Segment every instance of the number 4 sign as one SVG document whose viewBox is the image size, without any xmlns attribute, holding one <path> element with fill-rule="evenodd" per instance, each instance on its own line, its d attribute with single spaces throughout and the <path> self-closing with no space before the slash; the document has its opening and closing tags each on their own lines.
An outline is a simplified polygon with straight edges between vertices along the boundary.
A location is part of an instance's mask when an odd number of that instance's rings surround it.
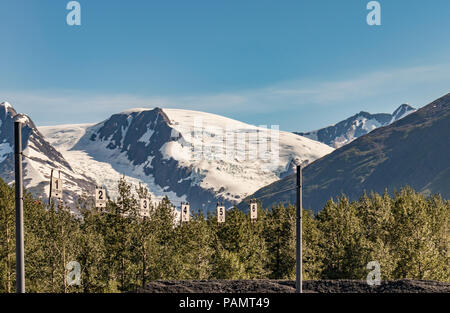
<svg viewBox="0 0 450 313">
<path fill-rule="evenodd" d="M 106 196 L 105 189 L 103 188 L 96 188 L 95 193 L 96 207 L 98 208 L 102 208 L 106 207 Z"/>
<path fill-rule="evenodd" d="M 189 222 L 190 216 L 190 205 L 187 203 L 182 203 L 181 206 L 181 221 L 184 222 Z"/>
</svg>

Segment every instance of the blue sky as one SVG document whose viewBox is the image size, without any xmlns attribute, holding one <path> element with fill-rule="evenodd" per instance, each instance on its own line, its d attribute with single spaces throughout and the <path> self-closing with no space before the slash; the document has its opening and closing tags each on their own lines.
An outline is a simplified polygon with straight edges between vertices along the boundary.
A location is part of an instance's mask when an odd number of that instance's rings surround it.
<svg viewBox="0 0 450 313">
<path fill-rule="evenodd" d="M 404 101 L 416 106 L 422 106 L 450 91 L 450 0 L 389 0 L 380 1 L 382 26 L 368 26 L 366 20 L 368 0 L 305 0 L 301 1 L 231 0 L 174 0 L 170 1 L 118 0 L 80 0 L 82 26 L 67 26 L 66 21 L 66 0 L 0 0 L 0 101 L 9 101 L 18 111 L 29 114 L 38 125 L 98 122 L 117 112 L 133 107 L 166 107 L 199 110 L 220 114 L 253 124 L 280 125 L 281 130 L 302 131 L 316 129 L 339 121 L 362 110 L 373 112 L 391 112 Z"/>
</svg>

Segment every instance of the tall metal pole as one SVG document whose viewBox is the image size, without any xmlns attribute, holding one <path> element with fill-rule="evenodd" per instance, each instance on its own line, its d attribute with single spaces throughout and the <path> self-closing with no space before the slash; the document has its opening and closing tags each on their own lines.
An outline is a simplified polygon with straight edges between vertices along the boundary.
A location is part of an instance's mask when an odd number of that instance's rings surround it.
<svg viewBox="0 0 450 313">
<path fill-rule="evenodd" d="M 302 166 L 298 164 L 297 169 L 297 188 L 296 211 L 296 293 L 303 293 L 302 285 L 303 281 L 302 272 Z"/>
<path fill-rule="evenodd" d="M 14 123 L 15 157 L 15 195 L 16 217 L 16 289 L 17 293 L 25 293 L 25 278 L 24 255 L 24 241 L 23 218 L 23 190 L 22 167 L 22 138 L 21 133 L 22 123 L 17 121 Z"/>
</svg>

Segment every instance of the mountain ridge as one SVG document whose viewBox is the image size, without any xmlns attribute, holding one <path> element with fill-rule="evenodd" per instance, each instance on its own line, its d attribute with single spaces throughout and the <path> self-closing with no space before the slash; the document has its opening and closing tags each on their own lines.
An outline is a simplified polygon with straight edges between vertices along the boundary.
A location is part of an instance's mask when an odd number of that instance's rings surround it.
<svg viewBox="0 0 450 313">
<path fill-rule="evenodd" d="M 409 185 L 419 191 L 427 193 L 440 193 L 445 198 L 450 198 L 450 165 L 448 157 L 450 150 L 448 145 L 450 133 L 450 94 L 447 94 L 413 113 L 386 126 L 378 128 L 308 165 L 304 170 L 304 207 L 318 212 L 329 198 L 335 198 L 344 193 L 352 199 L 358 199 L 364 191 L 373 191 L 383 193 L 385 189 L 390 192 L 403 186 Z M 270 194 L 295 186 L 295 175 L 292 175 L 259 190 L 248 198 L 258 198 L 262 200 L 264 206 L 270 206 L 283 202 L 295 203 L 295 190 L 274 195 Z"/>
<path fill-rule="evenodd" d="M 84 190 L 89 190 L 93 189 L 93 184 L 88 178 L 81 175 L 76 174 L 69 163 L 58 150 L 53 147 L 45 138 L 28 115 L 19 113 L 7 102 L 0 103 L 0 136 L 1 146 L 0 169 L 1 177 L 8 183 L 13 183 L 14 179 L 14 136 L 13 132 L 15 119 L 21 119 L 22 123 L 22 145 L 24 157 L 23 162 L 24 185 L 30 192 L 43 198 L 48 198 L 50 174 L 52 169 L 61 171 L 63 180 L 65 181 L 66 193 L 67 197 L 64 199 L 73 202 L 77 194 Z"/>
</svg>

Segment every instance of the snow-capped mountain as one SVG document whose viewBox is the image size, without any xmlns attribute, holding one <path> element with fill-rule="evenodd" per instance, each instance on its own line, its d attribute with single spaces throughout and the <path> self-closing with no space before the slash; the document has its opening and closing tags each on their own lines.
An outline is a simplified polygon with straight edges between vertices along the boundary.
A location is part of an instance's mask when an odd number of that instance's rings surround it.
<svg viewBox="0 0 450 313">
<path fill-rule="evenodd" d="M 64 200 L 69 202 L 73 201 L 76 194 L 80 194 L 82 190 L 89 190 L 93 187 L 93 183 L 87 178 L 74 172 L 71 166 L 67 161 L 44 137 L 38 130 L 32 120 L 26 114 L 18 114 L 12 106 L 7 102 L 0 103 L 0 177 L 8 183 L 14 182 L 14 121 L 19 119 L 23 122 L 22 133 L 22 141 L 24 158 L 23 161 L 24 185 L 28 190 L 37 195 L 48 198 L 50 173 L 52 169 L 56 170 L 54 175 L 59 175 L 59 171 L 64 182 L 65 194 Z"/>
<path fill-rule="evenodd" d="M 218 115 L 195 111 L 157 108 L 153 109 L 134 109 L 119 113 L 96 125 L 70 125 L 43 127 L 38 128 L 52 144 L 60 151 L 77 173 L 90 177 L 97 185 L 105 185 L 113 198 L 120 175 L 125 175 L 128 181 L 136 184 L 140 181 L 147 185 L 155 198 L 167 195 L 176 205 L 183 201 L 189 201 L 194 209 L 215 209 L 216 201 L 222 201 L 229 206 L 237 203 L 260 188 L 277 180 L 284 176 L 293 160 L 297 159 L 313 161 L 333 151 L 333 148 L 319 142 L 287 132 L 278 132 L 250 125 Z"/>
<path fill-rule="evenodd" d="M 370 132 L 376 128 L 386 126 L 416 111 L 416 109 L 407 104 L 402 104 L 391 114 L 386 113 L 372 114 L 363 111 L 345 120 L 333 125 L 314 131 L 303 133 L 295 133 L 297 134 L 326 144 L 334 148 L 338 148 L 351 142 L 357 138 Z"/>
<path fill-rule="evenodd" d="M 393 123 L 412 113 L 416 111 L 417 110 L 408 104 L 406 103 L 401 105 L 393 112 L 392 117 L 392 118 L 389 124 Z"/>
</svg>

